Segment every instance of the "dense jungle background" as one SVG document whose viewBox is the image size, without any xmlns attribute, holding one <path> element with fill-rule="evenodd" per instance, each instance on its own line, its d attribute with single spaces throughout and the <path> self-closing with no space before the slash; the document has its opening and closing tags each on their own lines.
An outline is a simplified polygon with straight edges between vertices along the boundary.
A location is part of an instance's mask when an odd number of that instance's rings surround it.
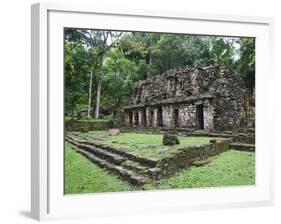
<svg viewBox="0 0 281 224">
<path fill-rule="evenodd" d="M 203 64 L 210 60 L 229 66 L 240 75 L 250 95 L 254 97 L 255 83 L 255 38 L 237 37 L 203 36 L 195 35 L 137 32 L 124 32 L 105 30 L 93 30 L 66 28 L 64 37 L 65 41 L 65 115 L 67 119 L 108 119 L 115 118 L 121 110 L 123 105 L 127 105 L 133 90 L 134 83 L 139 80 L 143 80 L 153 76 L 161 74 L 167 70 L 182 67 L 196 63 Z"/>
</svg>

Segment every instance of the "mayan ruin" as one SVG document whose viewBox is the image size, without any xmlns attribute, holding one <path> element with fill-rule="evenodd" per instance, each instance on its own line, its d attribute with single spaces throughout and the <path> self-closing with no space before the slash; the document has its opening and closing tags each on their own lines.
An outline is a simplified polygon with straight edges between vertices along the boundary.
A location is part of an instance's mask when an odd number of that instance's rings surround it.
<svg viewBox="0 0 281 224">
<path fill-rule="evenodd" d="M 156 127 L 179 128 L 189 128 L 224 131 L 225 130 L 231 130 L 239 128 L 245 115 L 245 90 L 241 79 L 229 67 L 215 63 L 212 61 L 204 66 L 197 65 L 191 66 L 187 66 L 182 69 L 169 70 L 162 74 L 143 81 L 138 81 L 135 85 L 134 93 L 130 104 L 124 108 L 126 115 L 126 125 L 130 127 Z"/>
</svg>

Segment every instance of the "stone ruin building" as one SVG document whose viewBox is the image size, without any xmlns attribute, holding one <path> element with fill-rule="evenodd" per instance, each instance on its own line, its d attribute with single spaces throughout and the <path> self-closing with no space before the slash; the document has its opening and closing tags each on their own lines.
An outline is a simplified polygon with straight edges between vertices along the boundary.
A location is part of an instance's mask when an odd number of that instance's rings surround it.
<svg viewBox="0 0 281 224">
<path fill-rule="evenodd" d="M 133 95 L 129 105 L 123 108 L 125 113 L 125 125 L 129 127 L 154 127 L 199 129 L 221 131 L 239 129 L 242 122 L 245 117 L 246 92 L 241 79 L 237 74 L 228 67 L 211 61 L 204 66 L 199 65 L 187 66 L 181 69 L 172 69 L 154 77 L 136 82 Z"/>
</svg>

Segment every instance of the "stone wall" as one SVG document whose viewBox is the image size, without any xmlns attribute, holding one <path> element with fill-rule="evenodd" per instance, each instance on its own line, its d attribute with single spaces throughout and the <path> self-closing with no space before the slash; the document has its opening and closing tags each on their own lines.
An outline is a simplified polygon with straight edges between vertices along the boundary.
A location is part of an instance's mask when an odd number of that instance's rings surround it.
<svg viewBox="0 0 281 224">
<path fill-rule="evenodd" d="M 163 119 L 163 126 L 166 127 L 173 127 L 176 125 L 173 122 L 173 116 L 174 116 L 173 112 L 174 108 L 171 106 L 167 105 L 162 107 L 164 108 L 162 109 L 163 113 L 162 117 Z"/>
<path fill-rule="evenodd" d="M 196 106 L 191 104 L 182 104 L 184 105 L 180 105 L 179 110 L 179 116 L 178 123 L 177 127 L 194 127 L 196 124 Z"/>
<path fill-rule="evenodd" d="M 208 159 L 208 157 L 216 155 L 221 153 L 229 149 L 229 147 L 230 141 L 225 139 L 226 140 L 211 140 L 209 144 L 204 144 L 192 145 L 184 147 L 178 149 L 176 153 L 172 154 L 170 154 L 162 159 L 158 162 L 157 167 L 160 171 L 155 178 L 160 179 L 164 177 L 170 176 L 180 169 L 185 168 L 189 166 L 194 162 Z"/>
<path fill-rule="evenodd" d="M 89 131 L 94 130 L 99 130 L 109 128 L 109 122 L 107 121 L 89 122 L 91 121 L 84 121 L 68 120 L 70 121 L 65 121 L 65 126 L 64 124 L 65 130 L 66 131 L 78 131 L 85 130 Z"/>
</svg>

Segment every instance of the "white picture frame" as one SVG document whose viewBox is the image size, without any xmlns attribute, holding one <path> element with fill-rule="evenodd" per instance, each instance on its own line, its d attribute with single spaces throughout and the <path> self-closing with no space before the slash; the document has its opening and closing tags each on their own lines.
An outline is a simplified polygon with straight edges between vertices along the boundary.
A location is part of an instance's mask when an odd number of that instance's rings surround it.
<svg viewBox="0 0 281 224">
<path fill-rule="evenodd" d="M 270 116 L 270 108 L 266 107 L 268 100 L 266 94 L 261 94 L 261 90 L 265 91 L 271 87 L 270 79 L 264 77 L 272 75 L 271 64 L 273 44 L 273 19 L 257 17 L 205 14 L 201 13 L 156 11 L 116 9 L 98 9 L 93 6 L 84 6 L 44 3 L 32 4 L 32 135 L 31 204 L 31 213 L 33 218 L 39 220 L 108 216 L 162 212 L 177 212 L 195 209 L 238 207 L 269 205 L 273 204 L 273 148 L 270 139 L 268 120 Z M 63 194 L 63 87 L 63 27 L 92 28 L 123 30 L 151 31 L 236 36 L 247 36 L 256 37 L 256 144 L 256 186 L 228 187 L 136 192 L 87 194 L 70 196 Z"/>
</svg>

